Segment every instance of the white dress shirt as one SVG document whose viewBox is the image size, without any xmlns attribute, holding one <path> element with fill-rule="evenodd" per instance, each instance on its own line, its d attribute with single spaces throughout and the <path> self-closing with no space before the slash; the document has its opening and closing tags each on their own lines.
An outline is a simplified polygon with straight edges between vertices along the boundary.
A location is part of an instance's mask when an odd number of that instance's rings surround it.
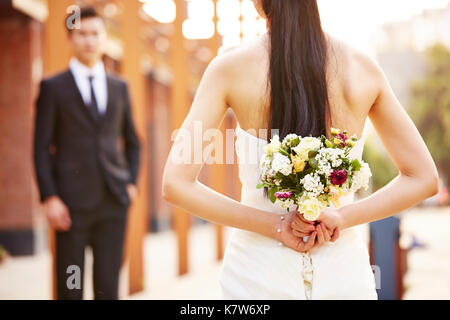
<svg viewBox="0 0 450 320">
<path fill-rule="evenodd" d="M 91 102 L 91 92 L 90 87 L 89 76 L 93 76 L 93 86 L 99 112 L 102 116 L 106 112 L 108 95 L 108 90 L 107 86 L 106 73 L 103 62 L 101 60 L 91 68 L 88 67 L 75 58 L 72 58 L 69 67 L 73 74 L 75 79 L 76 84 L 86 105 L 89 106 Z"/>
</svg>

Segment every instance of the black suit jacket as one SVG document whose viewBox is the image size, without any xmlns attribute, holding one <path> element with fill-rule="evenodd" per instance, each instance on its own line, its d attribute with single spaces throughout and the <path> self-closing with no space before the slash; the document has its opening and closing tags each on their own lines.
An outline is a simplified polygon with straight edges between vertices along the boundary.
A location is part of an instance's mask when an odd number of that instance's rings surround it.
<svg viewBox="0 0 450 320">
<path fill-rule="evenodd" d="M 106 114 L 98 122 L 84 103 L 71 71 L 66 71 L 41 81 L 39 96 L 36 103 L 35 133 L 34 144 L 34 161 L 41 202 L 51 195 L 58 195 L 70 208 L 91 209 L 102 199 L 105 182 L 121 203 L 128 204 L 130 200 L 126 188 L 129 183 L 136 184 L 138 172 L 140 151 L 140 143 L 134 128 L 127 84 L 122 80 L 107 73 L 108 100 Z"/>
</svg>

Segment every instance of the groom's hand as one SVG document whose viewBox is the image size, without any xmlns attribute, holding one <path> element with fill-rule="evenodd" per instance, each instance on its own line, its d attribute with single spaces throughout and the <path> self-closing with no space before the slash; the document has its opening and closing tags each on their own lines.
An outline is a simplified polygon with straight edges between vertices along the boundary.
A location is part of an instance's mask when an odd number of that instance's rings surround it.
<svg viewBox="0 0 450 320">
<path fill-rule="evenodd" d="M 136 185 L 132 184 L 128 184 L 127 187 L 127 192 L 131 202 L 134 202 L 138 195 L 138 190 Z"/>
<path fill-rule="evenodd" d="M 44 210 L 48 221 L 52 228 L 56 231 L 69 231 L 72 223 L 70 216 L 69 211 L 67 207 L 61 199 L 57 196 L 51 196 L 45 200 L 44 204 Z"/>
</svg>

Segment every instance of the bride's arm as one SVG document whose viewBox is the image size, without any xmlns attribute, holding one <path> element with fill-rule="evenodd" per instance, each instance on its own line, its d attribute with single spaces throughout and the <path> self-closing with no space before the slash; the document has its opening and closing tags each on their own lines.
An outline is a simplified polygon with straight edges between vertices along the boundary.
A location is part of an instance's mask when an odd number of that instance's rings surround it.
<svg viewBox="0 0 450 320">
<path fill-rule="evenodd" d="M 210 63 L 203 76 L 190 110 L 179 131 L 177 138 L 172 146 L 163 174 L 163 195 L 164 199 L 198 217 L 211 222 L 255 232 L 279 240 L 278 234 L 276 231 L 280 224 L 280 219 L 279 215 L 247 206 L 217 192 L 198 181 L 198 176 L 204 163 L 203 155 L 210 142 L 202 140 L 203 132 L 216 134 L 227 111 L 227 91 L 232 80 L 232 67 L 225 54 L 217 57 Z M 177 155 L 182 147 L 187 153 L 189 161 L 185 161 Z M 197 131 L 200 124 L 202 132 L 194 131 L 194 126 Z M 219 139 L 223 136 L 219 134 Z M 203 158 L 198 161 L 198 157 Z"/>
<path fill-rule="evenodd" d="M 372 65 L 379 84 L 379 94 L 369 113 L 369 117 L 390 157 L 399 170 L 398 176 L 385 186 L 369 196 L 339 209 L 339 213 L 342 217 L 342 229 L 361 224 L 370 222 L 389 217 L 413 206 L 434 195 L 438 192 L 438 173 L 433 160 L 419 132 L 410 118 L 395 96 L 391 87 L 383 71 L 377 63 L 373 61 Z"/>
</svg>

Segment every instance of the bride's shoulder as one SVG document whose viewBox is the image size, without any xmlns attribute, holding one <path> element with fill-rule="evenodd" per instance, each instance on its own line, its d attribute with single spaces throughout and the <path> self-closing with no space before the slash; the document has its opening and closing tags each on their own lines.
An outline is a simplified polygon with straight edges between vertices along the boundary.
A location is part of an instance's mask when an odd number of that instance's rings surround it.
<svg viewBox="0 0 450 320">
<path fill-rule="evenodd" d="M 217 55 L 213 60 L 213 63 L 221 66 L 227 69 L 227 73 L 233 75 L 241 74 L 245 68 L 251 67 L 253 65 L 260 64 L 263 59 L 267 57 L 267 53 L 263 50 L 262 50 L 265 43 L 265 37 L 261 36 L 244 43 L 238 45 L 227 47 L 222 47 L 219 51 Z"/>
<path fill-rule="evenodd" d="M 380 67 L 377 62 L 374 58 L 364 51 L 352 45 L 348 42 L 340 38 L 331 35 L 326 33 L 329 45 L 331 50 L 331 54 L 335 56 L 339 59 L 339 63 L 343 63 L 346 64 L 346 67 L 351 67 L 356 68 L 360 71 L 365 71 L 370 73 L 374 73 L 374 76 L 378 72 Z"/>
<path fill-rule="evenodd" d="M 332 55 L 336 57 L 331 63 L 334 68 L 332 68 L 341 80 L 345 98 L 347 99 L 348 103 L 357 106 L 365 105 L 370 107 L 377 97 L 385 79 L 383 71 L 377 61 L 367 53 L 338 38 L 330 37 L 332 46 Z"/>
<path fill-rule="evenodd" d="M 228 82 L 232 79 L 236 72 L 234 71 L 239 69 L 237 65 L 239 53 L 239 47 L 227 47 L 229 48 L 220 49 L 217 55 L 212 58 L 208 64 L 203 76 L 204 78 L 208 77 L 208 79 L 214 78 L 221 82 L 224 86 L 224 82 Z"/>
<path fill-rule="evenodd" d="M 257 48 L 257 42 L 252 40 L 252 43 L 245 43 L 238 46 L 224 48 L 219 50 L 218 54 L 210 61 L 204 73 L 203 78 L 210 83 L 214 83 L 221 88 L 223 94 L 226 98 L 228 105 L 232 105 L 232 97 L 236 97 L 240 93 L 242 88 L 246 88 L 254 86 L 255 79 L 262 78 L 261 69 L 261 65 L 264 59 L 262 50 Z M 238 100 L 242 100 L 242 96 L 239 96 Z M 248 95 L 248 90 L 245 94 Z"/>
</svg>

